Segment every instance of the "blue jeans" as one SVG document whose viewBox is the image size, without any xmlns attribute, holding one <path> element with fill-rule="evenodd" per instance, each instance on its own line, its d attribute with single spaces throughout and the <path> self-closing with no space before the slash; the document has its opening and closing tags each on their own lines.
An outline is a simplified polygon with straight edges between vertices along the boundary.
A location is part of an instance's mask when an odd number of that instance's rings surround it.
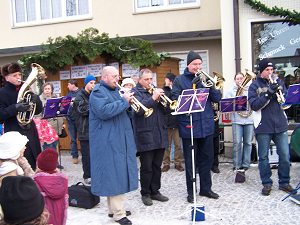
<svg viewBox="0 0 300 225">
<path fill-rule="evenodd" d="M 69 134 L 71 141 L 71 152 L 72 158 L 78 158 L 78 149 L 76 140 L 77 138 L 77 128 L 74 120 L 69 120 L 69 119 L 67 120 L 68 124 L 68 128 Z"/>
<path fill-rule="evenodd" d="M 232 124 L 233 140 L 233 164 L 236 169 L 243 168 L 249 168 L 250 166 L 251 157 L 252 143 L 254 127 L 253 124 L 247 124 L 243 125 L 239 124 Z"/>
<path fill-rule="evenodd" d="M 271 139 L 275 143 L 278 156 L 279 156 L 278 174 L 279 182 L 279 186 L 284 186 L 289 184 L 290 178 L 289 174 L 290 172 L 290 157 L 289 152 L 288 135 L 286 131 L 281 133 L 265 134 L 256 134 L 256 138 L 258 145 L 259 166 L 259 170 L 261 179 L 263 185 L 272 185 L 272 181 L 271 177 L 272 173 L 270 168 L 268 155 L 270 146 Z"/>
</svg>

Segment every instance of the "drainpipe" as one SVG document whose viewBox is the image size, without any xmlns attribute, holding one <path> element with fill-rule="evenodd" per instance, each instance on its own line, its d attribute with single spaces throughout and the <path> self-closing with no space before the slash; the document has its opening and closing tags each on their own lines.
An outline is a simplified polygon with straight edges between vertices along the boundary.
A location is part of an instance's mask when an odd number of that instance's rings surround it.
<svg viewBox="0 0 300 225">
<path fill-rule="evenodd" d="M 235 51 L 235 65 L 236 73 L 240 72 L 241 70 L 241 63 L 240 46 L 240 38 L 239 21 L 239 5 L 238 1 L 240 0 L 233 0 L 233 7 L 234 25 L 234 33 Z"/>
</svg>

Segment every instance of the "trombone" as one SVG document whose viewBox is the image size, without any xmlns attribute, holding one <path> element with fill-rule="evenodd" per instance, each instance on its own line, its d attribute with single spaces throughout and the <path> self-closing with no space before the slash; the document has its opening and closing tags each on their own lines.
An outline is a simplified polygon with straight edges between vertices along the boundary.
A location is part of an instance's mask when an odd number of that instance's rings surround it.
<svg viewBox="0 0 300 225">
<path fill-rule="evenodd" d="M 161 104 L 166 108 L 169 103 L 169 106 L 171 110 L 175 110 L 177 106 L 177 102 L 176 100 L 172 100 L 164 94 L 162 94 L 159 99 L 160 104 Z M 151 87 L 149 91 L 152 94 L 154 90 L 158 89 L 152 84 L 150 84 L 150 88 Z"/>
<path fill-rule="evenodd" d="M 132 103 L 131 101 L 131 106 L 135 112 L 139 112 L 141 109 L 144 110 L 144 117 L 146 118 L 150 116 L 153 112 L 153 109 L 152 108 L 148 108 L 146 107 L 139 101 L 133 96 Z M 122 88 L 122 87 L 117 83 L 117 85 L 119 88 L 119 93 L 122 97 L 123 94 L 121 90 Z"/>
<path fill-rule="evenodd" d="M 219 90 L 223 88 L 223 84 L 225 80 L 224 77 L 220 74 L 216 72 L 213 72 L 214 76 L 215 77 L 212 77 L 208 74 L 202 70 L 198 70 L 196 74 L 195 73 L 196 78 L 198 75 L 201 79 L 202 84 L 205 88 L 209 88 L 213 86 L 215 87 L 215 89 Z M 205 76 L 205 80 L 204 78 Z"/>
</svg>

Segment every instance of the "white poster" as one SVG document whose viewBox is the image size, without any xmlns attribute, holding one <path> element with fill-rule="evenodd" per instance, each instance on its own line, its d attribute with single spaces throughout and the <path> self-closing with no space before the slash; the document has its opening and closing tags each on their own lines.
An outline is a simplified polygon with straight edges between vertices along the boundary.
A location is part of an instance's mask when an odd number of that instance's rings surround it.
<svg viewBox="0 0 300 225">
<path fill-rule="evenodd" d="M 113 66 L 114 67 L 118 70 L 119 70 L 119 63 L 117 62 L 112 62 L 114 63 L 109 63 L 109 66 Z"/>
<path fill-rule="evenodd" d="M 74 79 L 81 78 L 85 78 L 87 73 L 87 66 L 72 66 L 71 69 L 71 78 Z"/>
<path fill-rule="evenodd" d="M 152 83 L 156 88 L 157 86 L 157 74 L 155 73 L 151 73 L 153 74 L 153 78 Z"/>
<path fill-rule="evenodd" d="M 66 71 L 61 71 L 59 72 L 60 76 L 60 80 L 69 80 L 70 78 L 70 71 L 68 70 L 64 70 Z"/>
<path fill-rule="evenodd" d="M 97 77 L 101 76 L 102 70 L 105 65 L 106 64 L 91 64 L 87 65 L 87 75 L 89 74 L 94 76 Z"/>
<path fill-rule="evenodd" d="M 129 64 L 122 64 L 122 76 L 123 78 L 130 77 L 134 75 L 137 75 L 138 77 L 139 73 L 139 67 L 136 68 L 132 66 Z"/>
<path fill-rule="evenodd" d="M 53 93 L 56 94 L 60 95 L 61 91 L 61 82 L 59 81 L 49 81 L 49 83 L 52 83 L 54 88 Z"/>
</svg>

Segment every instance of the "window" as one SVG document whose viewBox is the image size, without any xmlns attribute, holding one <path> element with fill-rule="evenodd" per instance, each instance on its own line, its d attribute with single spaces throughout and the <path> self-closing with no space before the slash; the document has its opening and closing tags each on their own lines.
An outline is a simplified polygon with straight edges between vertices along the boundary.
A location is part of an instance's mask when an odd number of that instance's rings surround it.
<svg viewBox="0 0 300 225">
<path fill-rule="evenodd" d="M 40 24 L 58 22 L 62 22 L 68 20 L 86 19 L 91 17 L 91 0 L 11 0 L 12 4 L 13 19 L 14 27 Z"/>
<path fill-rule="evenodd" d="M 253 54 L 252 57 L 253 62 L 257 65 L 262 58 L 269 58 L 273 63 L 275 67 L 275 71 L 278 75 L 281 80 L 283 80 L 287 88 L 292 84 L 299 84 L 300 82 L 300 25 L 290 26 L 286 23 L 282 23 L 281 21 L 275 21 L 270 22 L 256 22 L 251 24 L 252 42 L 252 50 Z M 287 110 L 286 111 L 287 115 L 290 122 L 300 122 L 300 105 L 294 105 Z"/>
<path fill-rule="evenodd" d="M 145 12 L 158 11 L 171 10 L 178 9 L 191 8 L 200 7 L 200 0 L 134 0 L 135 6 L 135 12 L 138 13 Z"/>
</svg>

